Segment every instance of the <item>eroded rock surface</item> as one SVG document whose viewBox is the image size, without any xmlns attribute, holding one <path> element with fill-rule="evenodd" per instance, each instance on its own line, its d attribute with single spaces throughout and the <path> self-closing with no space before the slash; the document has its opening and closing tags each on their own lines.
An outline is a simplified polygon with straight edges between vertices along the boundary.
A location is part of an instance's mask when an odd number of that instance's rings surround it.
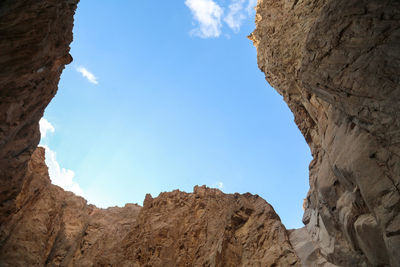
<svg viewBox="0 0 400 267">
<path fill-rule="evenodd" d="M 267 80 L 282 96 L 294 114 L 295 121 L 310 147 L 314 159 L 310 165 L 310 189 L 305 202 L 304 222 L 306 231 L 300 229 L 292 234 L 292 240 L 304 265 L 312 266 L 325 266 L 322 260 L 319 264 L 315 260 L 321 256 L 331 263 L 341 266 L 385 265 L 400 266 L 400 110 L 400 2 L 381 0 L 300 0 L 288 1 L 258 0 L 256 20 L 257 28 L 250 37 L 257 48 L 259 68 L 264 72 Z"/>
<path fill-rule="evenodd" d="M 99 209 L 86 203 L 84 199 L 51 184 L 44 161 L 44 148 L 36 148 L 40 138 L 38 121 L 43 115 L 44 109 L 55 94 L 62 70 L 72 59 L 69 53 L 69 45 L 72 40 L 73 17 L 78 0 L 5 0 L 0 2 L 0 194 L 0 266 L 217 266 L 254 266 L 295 265 L 299 262 L 290 244 L 286 230 L 271 206 L 259 197 L 250 195 L 226 195 L 217 190 L 197 187 L 192 195 L 177 191 L 163 194 L 154 200 L 148 195 L 144 207 L 128 204 L 122 208 Z"/>
<path fill-rule="evenodd" d="M 193 193 L 185 193 L 178 190 L 168 193 L 163 193 L 153 199 L 149 194 L 146 198 L 143 207 L 133 204 L 128 204 L 122 208 L 115 207 L 106 209 L 100 209 L 86 203 L 84 199 L 51 184 L 44 161 L 44 148 L 38 148 L 29 162 L 27 175 L 21 191 L 16 200 L 17 213 L 13 214 L 8 222 L 1 225 L 2 229 L 0 252 L 0 266 L 172 266 L 296 266 L 299 262 L 290 243 L 287 232 L 273 208 L 260 197 L 249 194 L 225 194 L 218 190 L 196 186 Z"/>
<path fill-rule="evenodd" d="M 63 1 L 55 0 L 1 0 L 0 5 L 0 226 L 12 214 L 17 211 L 15 201 L 21 189 L 27 168 L 28 162 L 40 139 L 38 120 L 42 117 L 45 108 L 56 93 L 60 76 L 65 64 L 71 63 L 72 59 L 69 53 L 69 45 L 72 40 L 73 17 L 78 0 Z"/>
<path fill-rule="evenodd" d="M 72 40 L 73 16 L 78 0 L 2 0 L 0 4 L 0 254 L 0 266 L 283 266 L 298 265 L 311 266 L 400 266 L 400 185 L 400 87 L 400 2 L 387 0 L 258 0 L 255 31 L 251 36 L 257 49 L 259 66 L 272 86 L 281 94 L 295 115 L 295 120 L 309 145 L 314 158 L 310 165 L 310 190 L 305 201 L 304 228 L 287 232 L 270 205 L 260 198 L 252 195 L 226 195 L 215 189 L 196 187 L 193 193 L 174 191 L 154 198 L 147 196 L 143 207 L 129 203 L 123 208 L 100 209 L 87 204 L 85 200 L 50 184 L 44 160 L 44 150 L 37 147 L 40 136 L 38 123 L 46 106 L 55 94 L 62 70 L 71 60 L 69 45 Z"/>
<path fill-rule="evenodd" d="M 74 262 L 75 254 L 87 254 L 86 260 L 81 260 L 79 266 L 90 266 L 97 256 L 112 256 L 106 253 L 115 248 L 132 227 L 140 210 L 140 206 L 129 204 L 122 208 L 99 209 L 92 205 L 87 205 L 86 200 L 51 184 L 44 160 L 44 148 L 38 148 L 33 155 L 28 165 L 28 171 L 21 191 L 16 200 L 16 213 L 12 215 L 8 222 L 1 225 L 0 256 L 0 266 L 67 266 Z"/>
</svg>

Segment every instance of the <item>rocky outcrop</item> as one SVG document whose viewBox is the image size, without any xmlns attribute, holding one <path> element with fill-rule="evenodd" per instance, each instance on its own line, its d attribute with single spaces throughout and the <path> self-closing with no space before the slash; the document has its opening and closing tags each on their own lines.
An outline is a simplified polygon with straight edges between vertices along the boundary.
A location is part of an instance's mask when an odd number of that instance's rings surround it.
<svg viewBox="0 0 400 267">
<path fill-rule="evenodd" d="M 341 266 L 385 265 L 400 266 L 400 125 L 400 2 L 375 0 L 321 0 L 285 1 L 259 0 L 257 6 L 256 29 L 250 37 L 257 49 L 259 67 L 265 74 L 267 80 L 282 96 L 294 114 L 295 121 L 310 147 L 313 157 L 310 167 L 310 189 L 305 201 L 304 228 L 292 232 L 292 242 L 304 264 L 310 266 L 327 266 L 328 262 Z"/>
<path fill-rule="evenodd" d="M 160 266 L 292 266 L 299 262 L 290 244 L 286 230 L 272 207 L 261 198 L 250 194 L 225 194 L 216 189 L 195 186 L 193 194 L 181 192 L 177 190 L 169 193 L 163 193 L 153 200 L 148 194 L 144 202 L 144 206 L 138 218 L 138 225 L 123 242 L 124 248 L 129 255 L 128 260 L 138 261 L 140 265 Z"/>
<path fill-rule="evenodd" d="M 44 160 L 44 148 L 38 148 L 30 160 L 26 177 L 21 191 L 16 200 L 16 211 L 7 222 L 1 225 L 0 254 L 0 266 L 66 266 L 72 263 L 75 257 L 75 253 L 87 253 L 86 259 L 81 261 L 80 266 L 89 266 L 98 255 L 110 256 L 105 253 L 111 249 L 114 249 L 135 223 L 140 207 L 136 205 L 129 204 L 122 208 L 110 208 L 106 210 L 99 209 L 92 205 L 87 205 L 86 200 L 51 184 Z"/>
<path fill-rule="evenodd" d="M 250 266 L 283 266 L 298 265 L 311 266 L 400 266 L 400 126 L 400 2 L 391 0 L 258 0 L 255 29 L 251 37 L 257 49 L 258 64 L 269 82 L 283 97 L 294 114 L 296 123 L 309 145 L 314 158 L 310 165 L 310 190 L 305 201 L 304 228 L 287 232 L 272 207 L 258 196 L 233 194 L 227 195 L 215 189 L 196 186 L 193 193 L 174 191 L 154 198 L 147 196 L 143 207 L 129 203 L 123 208 L 100 209 L 87 204 L 85 200 L 50 184 L 42 148 L 36 149 L 40 137 L 38 123 L 46 106 L 55 94 L 62 70 L 72 59 L 68 52 L 72 38 L 73 16 L 78 0 L 2 0 L 0 4 L 0 202 L 0 266 L 7 266 Z"/>
<path fill-rule="evenodd" d="M 64 65 L 69 63 L 73 60 L 69 53 L 69 45 L 72 40 L 73 17 L 78 0 L 61 1 L 55 0 L 1 0 L 0 5 L 0 119 L 0 225 L 7 220 L 8 216 L 16 212 L 16 205 L 15 200 L 21 189 L 27 168 L 28 162 L 40 139 L 39 126 L 38 121 L 43 115 L 44 110 L 57 91 L 57 87 Z"/>
<path fill-rule="evenodd" d="M 293 266 L 298 264 L 298 259 L 291 246 L 287 232 L 272 207 L 259 197 L 249 194 L 225 194 L 218 190 L 204 187 L 195 187 L 193 193 L 185 193 L 178 190 L 168 193 L 162 193 L 156 199 L 147 194 L 143 207 L 133 204 L 128 204 L 122 208 L 115 207 L 106 209 L 100 209 L 86 203 L 84 199 L 51 184 L 44 161 L 44 148 L 38 148 L 30 160 L 26 177 L 21 191 L 16 200 L 16 213 L 11 216 L 7 223 L 3 223 L 0 247 L 0 266 Z"/>
<path fill-rule="evenodd" d="M 73 17 L 78 0 L 5 0 L 0 3 L 0 87 L 0 266 L 190 266 L 194 265 L 209 266 L 258 266 L 295 265 L 299 262 L 290 244 L 286 230 L 270 205 L 256 195 L 226 195 L 219 191 L 198 186 L 192 194 L 177 191 L 165 193 L 154 199 L 147 197 L 143 208 L 131 203 L 122 208 L 115 207 L 104 210 L 87 204 L 85 200 L 50 183 L 44 160 L 44 150 L 37 147 L 40 138 L 38 121 L 43 115 L 44 109 L 55 94 L 62 70 L 72 59 L 69 53 L 69 45 L 72 40 Z"/>
</svg>

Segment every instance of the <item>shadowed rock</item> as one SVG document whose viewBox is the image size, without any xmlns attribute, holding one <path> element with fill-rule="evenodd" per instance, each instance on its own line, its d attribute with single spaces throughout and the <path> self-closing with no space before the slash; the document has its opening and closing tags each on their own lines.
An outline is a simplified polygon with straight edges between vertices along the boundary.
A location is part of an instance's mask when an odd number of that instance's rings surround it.
<svg viewBox="0 0 400 267">
<path fill-rule="evenodd" d="M 305 211 L 303 219 L 307 232 L 300 229 L 292 234 L 295 248 L 301 249 L 296 242 L 311 239 L 305 244 L 314 244 L 315 252 L 309 251 L 305 254 L 297 250 L 305 265 L 318 266 L 307 256 L 319 254 L 328 261 L 341 266 L 384 265 L 400 266 L 400 185 L 400 14 L 400 1 L 362 0 L 286 1 L 258 0 L 256 20 L 257 28 L 250 37 L 257 48 L 258 66 L 265 74 L 267 80 L 282 96 L 294 114 L 295 121 L 310 147 L 314 159 L 310 164 L 310 189 L 305 202 Z"/>
<path fill-rule="evenodd" d="M 400 266 L 400 100 L 400 2 L 387 0 L 315 0 L 293 1 L 258 0 L 255 29 L 251 37 L 257 49 L 258 64 L 269 82 L 282 96 L 294 114 L 295 121 L 310 147 L 314 159 L 310 164 L 310 189 L 305 201 L 304 228 L 287 232 L 272 207 L 259 197 L 248 194 L 225 194 L 215 189 L 195 187 L 193 194 L 176 191 L 161 194 L 156 198 L 147 195 L 143 207 L 131 203 L 121 208 L 100 209 L 86 203 L 84 199 L 51 184 L 44 161 L 44 150 L 37 147 L 40 136 L 38 123 L 46 106 L 55 94 L 64 65 L 70 63 L 69 45 L 72 40 L 73 17 L 78 0 L 2 0 L 0 4 L 0 246 L 0 266 L 277 266 L 303 265 L 308 266 Z"/>
</svg>

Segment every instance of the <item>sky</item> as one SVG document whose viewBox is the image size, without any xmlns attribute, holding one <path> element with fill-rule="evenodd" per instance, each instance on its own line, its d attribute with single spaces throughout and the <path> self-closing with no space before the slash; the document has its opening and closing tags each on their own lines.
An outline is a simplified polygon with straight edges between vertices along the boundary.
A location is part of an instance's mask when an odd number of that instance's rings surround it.
<svg viewBox="0 0 400 267">
<path fill-rule="evenodd" d="M 156 197 L 159 193 L 176 189 L 192 193 L 194 185 L 204 185 L 221 189 L 225 193 L 250 193 L 259 195 L 272 205 L 288 229 L 302 227 L 302 204 L 308 189 L 308 165 L 311 159 L 310 151 L 293 120 L 293 116 L 281 97 L 265 80 L 264 75 L 257 67 L 256 50 L 247 36 L 254 30 L 254 0 L 110 1 L 100 0 L 86 0 L 80 2 L 75 16 L 74 35 L 71 51 L 74 60 L 63 72 L 57 94 L 47 108 L 41 122 L 41 145 L 46 148 L 46 163 L 53 183 L 84 197 L 91 203 L 100 207 L 123 206 L 127 203 L 142 203 L 147 192 Z"/>
</svg>

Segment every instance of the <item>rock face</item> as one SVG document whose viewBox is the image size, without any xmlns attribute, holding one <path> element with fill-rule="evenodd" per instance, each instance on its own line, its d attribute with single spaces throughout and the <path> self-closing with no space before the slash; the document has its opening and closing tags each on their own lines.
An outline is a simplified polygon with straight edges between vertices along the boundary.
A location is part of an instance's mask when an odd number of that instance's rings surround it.
<svg viewBox="0 0 400 267">
<path fill-rule="evenodd" d="M 28 165 L 28 170 L 21 191 L 16 200 L 16 211 L 7 222 L 1 225 L 0 266 L 66 266 L 72 263 L 76 252 L 88 253 L 87 261 L 82 261 L 82 266 L 90 266 L 85 263 L 93 262 L 93 258 L 109 249 L 115 247 L 135 222 L 140 209 L 137 205 L 128 204 L 123 208 L 111 208 L 104 210 L 86 204 L 86 200 L 51 184 L 44 161 L 44 148 L 38 148 L 33 155 Z"/>
<path fill-rule="evenodd" d="M 305 201 L 304 228 L 287 232 L 272 207 L 259 197 L 248 194 L 227 195 L 215 189 L 195 187 L 193 194 L 175 191 L 153 198 L 147 195 L 143 207 L 129 203 L 123 208 L 98 209 L 77 196 L 51 184 L 44 161 L 44 149 L 37 147 L 40 135 L 38 123 L 46 106 L 55 94 L 62 70 L 72 59 L 68 52 L 77 0 L 2 0 L 0 4 L 0 161 L 0 266 L 288 266 L 293 265 L 314 266 L 400 266 L 400 33 L 400 1 L 385 0 L 258 0 L 255 29 L 251 37 L 257 49 L 259 66 L 272 86 L 281 94 L 293 112 L 298 126 L 309 145 L 314 158 L 310 165 L 310 190 Z"/>
<path fill-rule="evenodd" d="M 15 201 L 17 212 L 12 215 L 7 223 L 3 223 L 0 250 L 0 266 L 292 266 L 298 264 L 298 259 L 291 246 L 287 232 L 272 207 L 259 197 L 249 194 L 241 195 L 237 194 L 231 195 L 225 194 L 218 190 L 204 187 L 195 187 L 193 193 L 185 193 L 178 190 L 168 193 L 163 193 L 154 199 L 149 195 L 145 198 L 144 207 L 128 203 L 124 208 L 99 209 L 92 205 L 87 205 L 84 199 L 51 184 L 44 161 L 44 148 L 37 148 L 28 165 L 28 170 L 20 193 Z"/>
<path fill-rule="evenodd" d="M 217 190 L 196 187 L 193 195 L 177 191 L 163 194 L 154 200 L 148 195 L 144 207 L 128 204 L 122 208 L 99 209 L 86 203 L 84 199 L 51 184 L 44 161 L 44 149 L 37 147 L 40 138 L 38 121 L 43 115 L 44 109 L 55 94 L 62 70 L 72 59 L 69 53 L 69 45 L 72 40 L 73 17 L 78 0 L 2 0 L 0 4 L 0 111 L 0 266 L 181 266 L 258 266 L 295 265 L 299 262 L 290 244 L 287 232 L 272 207 L 259 197 L 250 195 L 226 195 Z"/>
<path fill-rule="evenodd" d="M 29 160 L 31 155 L 38 145 L 40 138 L 38 121 L 43 115 L 44 110 L 57 91 L 57 87 L 64 65 L 69 63 L 73 60 L 69 53 L 69 45 L 72 40 L 73 17 L 76 7 L 77 1 L 40 0 L 1 0 L 0 5 L 0 119 L 0 225 L 7 220 L 8 216 L 16 211 L 16 205 L 15 200 L 21 189 Z"/>
<path fill-rule="evenodd" d="M 310 189 L 305 202 L 304 224 L 306 228 L 292 232 L 292 241 L 304 265 L 315 266 L 331 263 L 341 266 L 384 265 L 400 266 L 400 90 L 400 2 L 380 0 L 298 0 L 289 1 L 259 0 L 257 6 L 256 29 L 250 37 L 257 49 L 259 67 L 265 74 L 267 80 L 282 96 L 294 114 L 295 121 L 310 147 L 313 157 L 310 167 Z"/>
<path fill-rule="evenodd" d="M 291 266 L 296 264 L 298 260 L 290 244 L 286 230 L 272 207 L 259 197 L 250 194 L 238 195 L 225 194 L 218 190 L 195 186 L 193 195 L 176 190 L 170 193 L 163 193 L 153 200 L 149 194 L 145 200 L 143 209 L 139 215 L 137 227 L 125 238 L 123 245 L 129 260 L 137 261 L 140 265 L 161 266 Z"/>
</svg>

